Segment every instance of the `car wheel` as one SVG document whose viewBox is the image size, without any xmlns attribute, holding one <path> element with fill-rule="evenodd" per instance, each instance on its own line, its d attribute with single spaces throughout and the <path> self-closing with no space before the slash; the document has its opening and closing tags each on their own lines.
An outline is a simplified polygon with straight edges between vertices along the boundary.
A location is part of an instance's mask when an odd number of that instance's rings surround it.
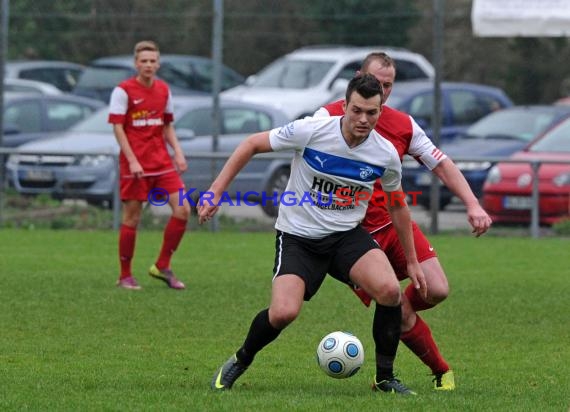
<svg viewBox="0 0 570 412">
<path fill-rule="evenodd" d="M 289 167 L 282 167 L 275 171 L 269 180 L 265 189 L 265 193 L 269 196 L 269 195 L 277 191 L 277 201 L 285 190 L 289 179 L 290 171 Z M 278 212 L 279 202 L 265 201 L 261 203 L 261 207 L 265 214 L 271 217 L 276 217 Z"/>
</svg>

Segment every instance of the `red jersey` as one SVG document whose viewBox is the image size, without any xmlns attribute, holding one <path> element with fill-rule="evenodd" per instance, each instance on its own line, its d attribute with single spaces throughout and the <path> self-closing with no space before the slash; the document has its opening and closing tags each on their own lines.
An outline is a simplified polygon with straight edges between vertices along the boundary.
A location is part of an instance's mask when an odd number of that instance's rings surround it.
<svg viewBox="0 0 570 412">
<path fill-rule="evenodd" d="M 132 77 L 122 82 L 114 89 L 110 99 L 109 116 L 109 123 L 123 125 L 129 144 L 147 176 L 163 174 L 175 169 L 166 145 L 164 134 L 164 125 L 173 122 L 172 100 L 168 85 L 163 81 L 155 79 L 150 87 L 145 86 Z M 130 176 L 130 169 L 126 158 L 121 151 L 120 158 L 120 170 L 121 176 Z"/>
<path fill-rule="evenodd" d="M 409 154 L 425 165 L 431 170 L 446 157 L 431 141 L 413 119 L 407 114 L 387 106 L 383 105 L 381 114 L 375 126 L 375 130 L 394 145 L 401 160 L 405 154 Z M 369 202 L 368 208 L 362 226 L 371 233 L 391 223 L 391 219 L 383 200 L 385 195 L 378 179 L 374 186 L 373 200 Z M 315 112 L 316 116 L 328 115 L 333 116 L 344 115 L 343 104 L 345 100 L 341 100 L 327 105 Z"/>
</svg>

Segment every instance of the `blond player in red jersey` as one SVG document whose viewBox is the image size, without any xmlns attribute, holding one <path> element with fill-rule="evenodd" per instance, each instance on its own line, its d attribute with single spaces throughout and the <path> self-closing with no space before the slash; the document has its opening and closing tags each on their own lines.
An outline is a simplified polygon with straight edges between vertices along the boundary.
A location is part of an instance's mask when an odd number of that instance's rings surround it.
<svg viewBox="0 0 570 412">
<path fill-rule="evenodd" d="M 449 289 L 447 278 L 434 249 L 415 222 L 413 222 L 414 242 L 418 259 L 425 274 L 428 291 L 426 299 L 422 298 L 413 287 L 407 286 L 402 301 L 402 342 L 430 368 L 434 376 L 434 389 L 439 390 L 455 390 L 455 384 L 453 372 L 441 354 L 428 326 L 416 312 L 429 309 L 448 297 Z M 409 154 L 428 167 L 466 205 L 468 220 L 476 237 L 485 233 L 493 222 L 480 205 L 461 172 L 451 160 L 435 146 L 411 117 L 384 104 L 382 112 L 376 124 L 375 130 L 382 136 L 394 144 L 401 160 L 405 154 Z M 362 225 L 373 236 L 387 256 L 400 280 L 407 278 L 406 260 L 383 202 L 384 194 L 378 180 L 375 185 L 375 190 Z M 363 62 L 361 72 L 374 75 L 379 81 L 383 88 L 385 103 L 389 96 L 395 79 L 396 71 L 395 63 L 387 54 L 379 52 L 368 55 Z M 315 116 L 334 116 L 343 114 L 343 100 L 325 106 L 316 112 Z M 354 289 L 365 305 L 369 305 L 370 299 L 362 289 Z"/>
<path fill-rule="evenodd" d="M 184 289 L 185 285 L 176 278 L 170 267 L 171 257 L 178 246 L 186 230 L 186 224 L 190 214 L 190 208 L 188 202 L 181 202 L 179 190 L 185 188 L 180 176 L 187 168 L 186 159 L 180 147 L 173 125 L 173 107 L 171 94 L 168 85 L 154 76 L 160 67 L 158 46 L 153 41 L 141 41 L 134 46 L 134 64 L 137 71 L 137 75 L 122 82 L 113 90 L 110 100 L 109 121 L 113 126 L 114 133 L 120 148 L 120 196 L 123 204 L 122 223 L 119 236 L 120 275 L 117 286 L 127 289 L 136 290 L 141 289 L 131 270 L 131 263 L 134 253 L 137 227 L 141 217 L 143 203 L 158 193 L 168 195 L 168 201 L 172 214 L 165 228 L 162 246 L 158 258 L 149 270 L 149 275 L 165 282 L 171 289 Z M 173 160 L 167 149 L 167 143 L 174 151 Z"/>
</svg>

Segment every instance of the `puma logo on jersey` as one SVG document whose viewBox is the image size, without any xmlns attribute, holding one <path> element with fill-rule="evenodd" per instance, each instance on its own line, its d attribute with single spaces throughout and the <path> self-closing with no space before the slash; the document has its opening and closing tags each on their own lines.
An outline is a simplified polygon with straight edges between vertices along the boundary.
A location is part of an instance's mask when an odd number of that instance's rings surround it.
<svg viewBox="0 0 570 412">
<path fill-rule="evenodd" d="M 322 169 L 323 168 L 324 170 L 324 163 L 329 159 L 322 160 L 318 155 L 314 157 L 316 161 L 317 160 L 320 164 Z"/>
</svg>

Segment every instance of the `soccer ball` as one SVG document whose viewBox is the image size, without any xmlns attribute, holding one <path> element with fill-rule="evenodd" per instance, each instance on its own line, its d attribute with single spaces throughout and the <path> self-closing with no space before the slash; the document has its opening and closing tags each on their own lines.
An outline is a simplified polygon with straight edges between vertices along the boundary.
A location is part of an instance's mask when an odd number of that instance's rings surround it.
<svg viewBox="0 0 570 412">
<path fill-rule="evenodd" d="M 358 372 L 362 365 L 364 360 L 364 351 L 361 341 L 355 336 L 348 332 L 336 331 L 325 336 L 320 342 L 317 348 L 317 361 L 321 369 L 328 375 L 338 379 L 351 377 Z"/>
</svg>

